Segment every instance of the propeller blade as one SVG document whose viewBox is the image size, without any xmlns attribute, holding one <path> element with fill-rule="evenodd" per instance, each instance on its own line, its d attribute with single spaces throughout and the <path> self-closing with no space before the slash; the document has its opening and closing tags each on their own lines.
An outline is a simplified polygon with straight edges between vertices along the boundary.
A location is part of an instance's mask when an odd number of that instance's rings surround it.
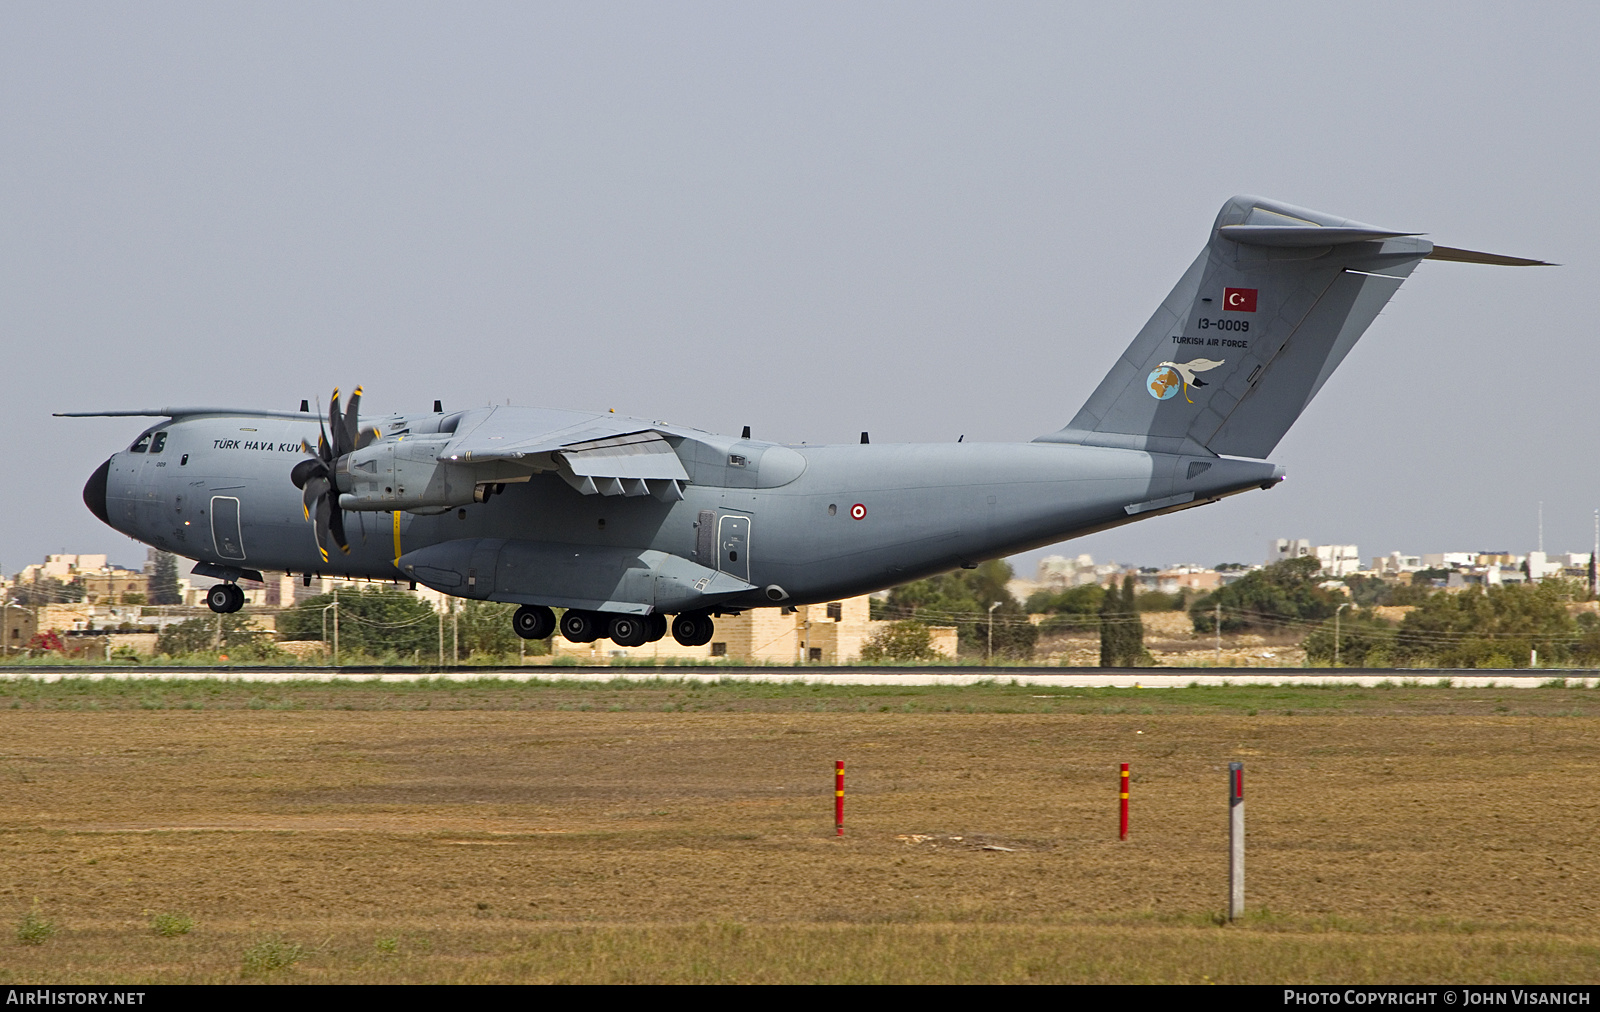
<svg viewBox="0 0 1600 1012">
<path fill-rule="evenodd" d="M 362 395 L 362 388 L 358 385 L 351 396 L 350 402 L 343 421 L 345 438 L 344 440 L 345 452 L 350 452 L 357 448 L 359 432 L 359 405 Z"/>
<path fill-rule="evenodd" d="M 337 514 L 328 497 L 324 494 L 314 502 L 315 509 L 314 516 L 316 542 L 324 562 L 328 562 L 329 554 L 327 548 L 331 523 L 331 517 Z"/>
<path fill-rule="evenodd" d="M 331 435 L 331 449 L 334 460 L 348 451 L 341 446 L 340 435 L 343 430 L 343 421 L 341 413 L 339 389 L 335 387 L 330 402 L 327 430 Z"/>
<path fill-rule="evenodd" d="M 323 422 L 319 417 L 319 437 L 316 451 L 317 457 L 326 464 L 331 464 L 334 458 L 329 442 L 326 428 Z"/>
<path fill-rule="evenodd" d="M 290 478 L 296 488 L 304 489 L 308 480 L 319 471 L 326 472 L 326 468 L 321 460 L 314 456 L 298 462 L 291 471 Z M 303 442 L 301 447 L 309 452 L 309 447 Z"/>
<path fill-rule="evenodd" d="M 332 487 L 331 482 L 325 472 L 314 474 L 307 479 L 303 495 L 303 508 L 306 518 L 310 519 L 313 507 L 318 507 L 322 501 L 326 500 Z"/>
<path fill-rule="evenodd" d="M 330 532 L 335 542 L 339 547 L 342 553 L 349 554 L 350 550 L 345 533 L 343 521 L 343 511 L 336 506 L 332 506 L 330 511 L 329 526 Z"/>
</svg>

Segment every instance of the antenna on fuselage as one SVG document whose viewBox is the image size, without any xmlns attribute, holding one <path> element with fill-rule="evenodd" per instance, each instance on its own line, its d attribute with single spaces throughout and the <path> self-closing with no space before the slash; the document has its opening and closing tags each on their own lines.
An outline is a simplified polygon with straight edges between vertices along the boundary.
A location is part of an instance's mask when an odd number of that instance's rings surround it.
<svg viewBox="0 0 1600 1012">
<path fill-rule="evenodd" d="M 442 401 L 436 398 L 433 402 L 433 413 L 442 413 Z"/>
<path fill-rule="evenodd" d="M 751 427 L 748 425 L 744 425 L 742 431 L 742 439 L 751 439 Z"/>
<path fill-rule="evenodd" d="M 869 436 L 868 432 L 864 431 L 861 434 L 860 442 L 863 446 L 869 444 Z"/>
<path fill-rule="evenodd" d="M 310 413 L 309 401 L 303 398 L 300 402 L 299 411 L 303 413 Z"/>
</svg>

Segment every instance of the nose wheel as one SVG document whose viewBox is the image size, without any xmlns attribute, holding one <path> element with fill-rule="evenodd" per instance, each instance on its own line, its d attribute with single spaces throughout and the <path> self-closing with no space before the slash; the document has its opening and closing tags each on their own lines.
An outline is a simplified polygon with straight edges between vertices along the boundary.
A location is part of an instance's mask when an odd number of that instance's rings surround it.
<svg viewBox="0 0 1600 1012">
<path fill-rule="evenodd" d="M 237 612 L 242 608 L 245 602 L 245 592 L 235 584 L 224 583 L 213 586 L 207 593 L 206 600 L 207 605 L 214 613 L 225 614 Z"/>
</svg>

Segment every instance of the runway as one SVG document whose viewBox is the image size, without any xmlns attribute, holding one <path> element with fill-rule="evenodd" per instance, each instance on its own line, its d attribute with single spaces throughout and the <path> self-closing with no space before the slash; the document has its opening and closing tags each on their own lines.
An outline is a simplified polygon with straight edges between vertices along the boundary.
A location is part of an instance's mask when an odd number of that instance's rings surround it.
<svg viewBox="0 0 1600 1012">
<path fill-rule="evenodd" d="M 1600 669 L 1339 669 L 1267 668 L 1118 669 L 1038 667 L 716 667 L 660 666 L 592 667 L 538 666 L 427 668 L 327 667 L 252 668 L 238 667 L 21 666 L 0 670 L 0 678 L 22 678 L 50 682 L 66 679 L 156 679 L 176 681 L 219 679 L 261 683 L 357 681 L 402 682 L 427 679 L 457 682 L 492 679 L 534 682 L 649 682 L 658 680 L 700 682 L 791 682 L 845 685 L 970 685 L 995 681 L 1048 688 L 1106 688 L 1151 689 L 1236 685 L 1437 685 L 1444 681 L 1457 688 L 1532 688 L 1557 678 L 1574 688 L 1600 686 Z"/>
</svg>

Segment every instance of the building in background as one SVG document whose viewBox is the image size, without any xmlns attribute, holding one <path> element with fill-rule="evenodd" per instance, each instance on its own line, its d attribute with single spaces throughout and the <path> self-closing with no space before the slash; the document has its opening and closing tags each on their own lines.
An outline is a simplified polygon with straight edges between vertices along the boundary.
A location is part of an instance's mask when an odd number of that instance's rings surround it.
<svg viewBox="0 0 1600 1012">
<path fill-rule="evenodd" d="M 1270 542 L 1267 560 L 1268 565 L 1304 557 L 1315 557 L 1320 561 L 1322 574 L 1335 578 L 1349 576 L 1363 571 L 1357 545 L 1313 545 L 1306 539 L 1279 539 Z"/>
</svg>

